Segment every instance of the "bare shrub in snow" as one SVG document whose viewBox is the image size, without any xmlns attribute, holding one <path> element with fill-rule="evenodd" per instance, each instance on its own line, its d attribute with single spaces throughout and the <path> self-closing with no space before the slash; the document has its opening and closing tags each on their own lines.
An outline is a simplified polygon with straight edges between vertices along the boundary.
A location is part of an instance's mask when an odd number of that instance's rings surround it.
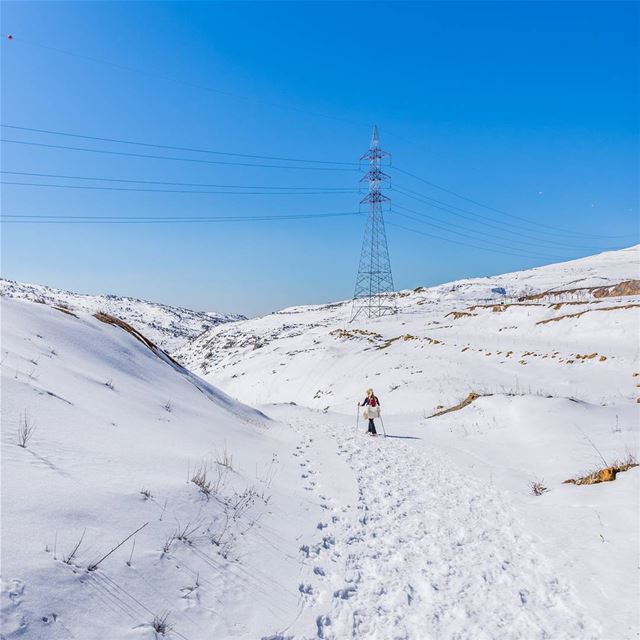
<svg viewBox="0 0 640 640">
<path fill-rule="evenodd" d="M 256 463 L 256 479 L 260 482 L 264 484 L 267 489 L 269 489 L 276 475 L 278 470 L 276 466 L 279 462 L 278 458 L 277 453 L 273 453 L 271 461 L 269 466 L 263 476 L 259 476 L 257 465 Z"/>
<path fill-rule="evenodd" d="M 536 496 L 540 496 L 549 491 L 549 489 L 542 483 L 545 481 L 532 481 L 530 484 L 531 489 L 531 493 Z"/>
<path fill-rule="evenodd" d="M 86 532 L 86 528 L 80 537 L 78 541 L 69 554 L 65 555 L 62 559 L 65 564 L 71 564 L 76 557 L 79 549 L 83 541 Z"/>
<path fill-rule="evenodd" d="M 638 466 L 637 458 L 631 452 L 627 451 L 626 458 L 616 460 L 610 465 L 608 465 L 601 469 L 596 469 L 586 473 L 580 477 L 567 479 L 562 483 L 569 484 L 582 485 L 613 481 L 616 479 L 617 474 Z"/>
<path fill-rule="evenodd" d="M 112 548 L 105 554 L 99 559 L 95 561 L 88 565 L 87 570 L 90 571 L 95 571 L 102 562 L 111 555 L 125 543 L 148 525 L 148 521 L 126 537 Z"/>
<path fill-rule="evenodd" d="M 254 487 L 248 487 L 241 493 L 234 492 L 226 501 L 227 504 L 231 512 L 231 517 L 236 520 L 242 517 L 253 505 L 256 499 L 259 495 Z"/>
<path fill-rule="evenodd" d="M 142 488 L 139 493 L 142 495 L 145 500 L 152 498 L 152 494 L 150 490 L 145 488 Z"/>
<path fill-rule="evenodd" d="M 127 566 L 131 567 L 132 565 L 132 560 L 135 548 L 135 543 L 136 541 L 134 537 L 131 551 L 128 561 L 126 561 Z"/>
<path fill-rule="evenodd" d="M 213 528 L 211 524 L 208 528 L 209 537 L 212 544 L 218 547 L 221 547 L 226 539 L 229 527 L 229 515 L 225 512 L 223 521 L 218 527 Z"/>
<path fill-rule="evenodd" d="M 114 390 L 114 386 L 113 381 L 110 377 L 104 384 L 105 384 L 105 386 L 112 390 Z"/>
<path fill-rule="evenodd" d="M 213 470 L 210 463 L 203 461 L 195 470 L 194 474 L 191 478 L 191 482 L 198 486 L 200 490 L 207 498 L 213 495 L 219 494 L 226 483 L 229 467 L 217 465 Z"/>
<path fill-rule="evenodd" d="M 222 453 L 217 456 L 216 461 L 217 464 L 227 468 L 230 470 L 233 470 L 233 456 L 229 453 L 225 443 L 225 447 Z"/>
<path fill-rule="evenodd" d="M 165 410 L 166 411 L 170 413 L 172 412 L 172 408 L 171 401 L 167 401 L 163 407 Z"/>
<path fill-rule="evenodd" d="M 20 416 L 18 426 L 18 447 L 26 448 L 36 428 L 35 424 L 32 420 L 26 408 Z"/>
<path fill-rule="evenodd" d="M 625 458 L 614 461 L 613 465 L 619 472 L 626 471 L 631 468 L 638 466 L 638 462 L 636 456 L 629 451 L 627 451 Z"/>
<path fill-rule="evenodd" d="M 209 497 L 212 493 L 213 483 L 208 477 L 209 469 L 204 461 L 195 471 L 190 481 L 195 484 L 205 496 Z"/>
<path fill-rule="evenodd" d="M 151 623 L 151 625 L 155 632 L 163 636 L 171 632 L 173 628 L 173 624 L 169 623 L 170 612 L 167 611 L 159 615 L 155 615 Z"/>
<path fill-rule="evenodd" d="M 193 536 L 201 525 L 201 522 L 191 523 L 193 522 L 189 521 L 182 527 L 178 521 L 178 526 L 174 534 L 175 538 L 183 542 L 190 544 L 193 542 Z"/>
<path fill-rule="evenodd" d="M 162 548 L 163 554 L 167 554 L 170 551 L 174 541 L 175 541 L 176 537 L 175 531 L 166 536 Z"/>
</svg>

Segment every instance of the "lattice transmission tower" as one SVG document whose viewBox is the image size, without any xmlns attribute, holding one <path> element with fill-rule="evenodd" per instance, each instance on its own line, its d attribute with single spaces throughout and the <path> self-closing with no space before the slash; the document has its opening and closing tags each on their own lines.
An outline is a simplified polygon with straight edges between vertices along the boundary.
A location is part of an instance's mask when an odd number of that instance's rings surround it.
<svg viewBox="0 0 640 640">
<path fill-rule="evenodd" d="M 394 291 L 383 213 L 385 204 L 391 200 L 381 192 L 382 184 L 389 181 L 389 176 L 382 172 L 381 165 L 384 158 L 390 158 L 390 154 L 380 148 L 377 126 L 374 125 L 370 148 L 360 159 L 369 162 L 369 169 L 360 182 L 368 182 L 368 194 L 361 200 L 360 205 L 368 204 L 368 215 L 365 228 L 352 307 L 351 321 L 362 315 L 370 318 L 397 313 Z"/>
</svg>

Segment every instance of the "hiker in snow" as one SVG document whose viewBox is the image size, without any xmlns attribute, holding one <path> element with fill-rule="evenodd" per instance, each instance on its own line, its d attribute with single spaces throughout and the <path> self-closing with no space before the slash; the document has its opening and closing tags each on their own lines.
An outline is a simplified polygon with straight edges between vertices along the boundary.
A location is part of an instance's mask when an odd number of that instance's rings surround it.
<svg viewBox="0 0 640 640">
<path fill-rule="evenodd" d="M 379 399 L 375 395 L 372 389 L 367 389 L 367 394 L 363 402 L 360 406 L 366 406 L 364 413 L 364 417 L 369 420 L 368 429 L 368 433 L 374 436 L 378 434 L 375 427 L 374 419 L 380 417 L 380 404 Z"/>
</svg>

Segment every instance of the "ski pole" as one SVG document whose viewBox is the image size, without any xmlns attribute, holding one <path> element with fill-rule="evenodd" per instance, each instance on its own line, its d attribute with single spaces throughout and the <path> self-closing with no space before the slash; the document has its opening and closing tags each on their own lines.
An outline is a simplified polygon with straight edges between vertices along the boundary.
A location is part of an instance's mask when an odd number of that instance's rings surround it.
<svg viewBox="0 0 640 640">
<path fill-rule="evenodd" d="M 357 409 L 357 416 L 356 427 L 356 431 L 358 431 L 359 425 L 359 424 L 360 406 L 358 402 Z"/>
<path fill-rule="evenodd" d="M 384 426 L 384 422 L 381 413 L 380 414 L 380 419 L 383 431 L 383 432 L 385 439 L 387 436 L 386 431 Z"/>
</svg>

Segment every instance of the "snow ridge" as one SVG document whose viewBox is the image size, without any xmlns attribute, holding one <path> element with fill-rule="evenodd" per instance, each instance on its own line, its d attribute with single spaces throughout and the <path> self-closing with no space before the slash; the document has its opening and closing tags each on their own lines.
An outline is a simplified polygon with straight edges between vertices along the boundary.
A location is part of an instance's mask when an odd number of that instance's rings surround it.
<svg viewBox="0 0 640 640">
<path fill-rule="evenodd" d="M 0 296 L 42 302 L 51 306 L 60 306 L 91 313 L 104 312 L 118 317 L 136 328 L 161 347 L 171 353 L 191 339 L 210 328 L 221 324 L 247 319 L 241 315 L 212 312 L 201 312 L 133 298 L 114 295 L 96 295 L 80 294 L 35 284 L 28 284 L 0 278 Z"/>
</svg>

